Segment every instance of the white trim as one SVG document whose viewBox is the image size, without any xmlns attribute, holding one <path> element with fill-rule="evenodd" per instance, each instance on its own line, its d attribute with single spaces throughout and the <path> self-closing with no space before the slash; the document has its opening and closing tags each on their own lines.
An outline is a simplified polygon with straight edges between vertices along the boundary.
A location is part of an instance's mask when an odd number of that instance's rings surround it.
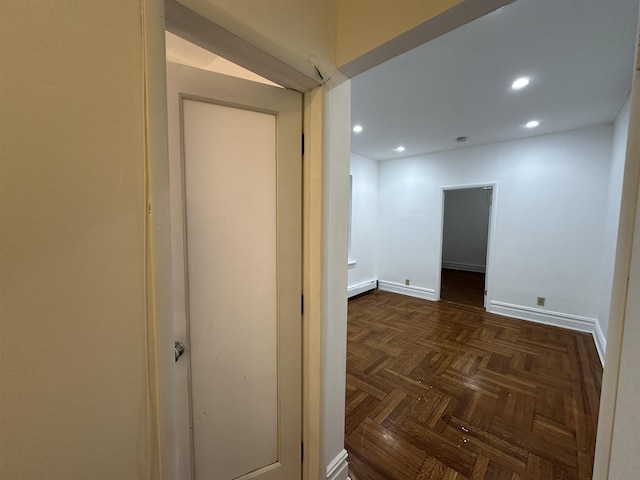
<svg viewBox="0 0 640 480">
<path fill-rule="evenodd" d="M 473 272 L 481 273 L 485 273 L 486 269 L 485 265 L 469 264 L 465 263 L 455 262 L 442 261 L 442 269 L 448 269 Z"/>
<path fill-rule="evenodd" d="M 405 295 L 423 299 L 432 301 L 436 301 L 435 291 L 431 289 L 409 285 L 404 285 L 399 283 L 388 281 L 378 280 L 378 288 L 381 290 Z"/>
<path fill-rule="evenodd" d="M 347 463 L 348 453 L 344 448 L 328 465 L 326 471 L 326 480 L 348 480 L 348 461 Z"/>
<path fill-rule="evenodd" d="M 491 313 L 530 321 L 543 324 L 550 325 L 593 334 L 597 320 L 591 318 L 534 308 L 495 301 L 491 301 L 489 311 Z"/>
<path fill-rule="evenodd" d="M 377 281 L 378 280 L 374 279 L 369 281 L 354 285 L 348 287 L 347 292 L 347 298 L 350 298 L 356 295 L 375 289 L 377 286 Z"/>
<path fill-rule="evenodd" d="M 606 338 L 600 326 L 599 322 L 596 322 L 593 334 L 594 340 L 596 347 L 602 366 L 604 367 L 605 356 L 606 348 L 606 342 L 607 344 Z"/>
</svg>

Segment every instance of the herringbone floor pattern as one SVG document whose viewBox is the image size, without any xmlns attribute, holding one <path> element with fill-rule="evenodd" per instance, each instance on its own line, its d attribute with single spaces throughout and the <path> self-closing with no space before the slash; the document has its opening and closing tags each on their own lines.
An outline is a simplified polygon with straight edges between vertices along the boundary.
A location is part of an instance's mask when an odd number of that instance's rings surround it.
<svg viewBox="0 0 640 480">
<path fill-rule="evenodd" d="M 346 440 L 352 480 L 501 479 L 562 480 L 591 478 L 601 379 L 601 367 L 590 335 L 493 315 L 462 306 L 431 302 L 386 292 L 375 291 L 352 299 L 349 303 L 347 359 Z"/>
</svg>

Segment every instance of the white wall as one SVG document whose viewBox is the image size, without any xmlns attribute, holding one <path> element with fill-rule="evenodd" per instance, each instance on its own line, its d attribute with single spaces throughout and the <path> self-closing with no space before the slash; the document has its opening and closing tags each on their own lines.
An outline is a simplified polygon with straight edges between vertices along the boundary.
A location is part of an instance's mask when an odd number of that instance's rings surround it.
<svg viewBox="0 0 640 480">
<path fill-rule="evenodd" d="M 412 284 L 427 290 L 436 288 L 441 211 L 439 200 L 440 186 L 497 182 L 494 203 L 496 222 L 489 268 L 489 298 L 494 302 L 516 306 L 518 310 L 508 312 L 522 317 L 540 320 L 539 312 L 558 312 L 562 320 L 578 322 L 573 328 L 592 329 L 599 312 L 602 236 L 607 201 L 612 129 L 609 125 L 471 148 L 382 162 L 379 171 L 379 279 L 402 284 L 407 277 Z M 536 307 L 537 296 L 546 297 L 546 307 Z M 550 319 L 541 315 L 556 324 L 556 317 Z M 499 311 L 496 304 L 490 310 Z"/>
<path fill-rule="evenodd" d="M 345 261 L 347 253 L 349 183 L 350 127 L 351 86 L 349 80 L 337 86 L 326 86 L 325 104 L 323 150 L 323 215 L 322 282 L 322 333 L 323 353 L 321 361 L 322 387 L 322 454 L 327 480 L 346 480 L 348 467 L 346 460 L 348 452 L 344 449 L 347 311 L 347 266 Z"/>
<path fill-rule="evenodd" d="M 349 265 L 348 276 L 348 283 L 349 295 L 357 294 L 375 287 L 375 282 L 377 278 L 376 266 L 377 260 L 377 220 L 378 198 L 378 162 L 355 154 L 351 154 L 350 172 L 352 177 L 352 190 L 351 245 L 351 259 L 356 264 Z"/>
<path fill-rule="evenodd" d="M 631 97 L 629 97 L 618 115 L 614 125 L 611 166 L 608 189 L 607 206 L 605 221 L 603 228 L 603 247 L 601 284 L 600 289 L 603 294 L 603 299 L 601 303 L 598 318 L 598 334 L 601 339 L 599 347 L 602 355 L 606 349 L 606 339 L 610 313 L 616 250 L 617 245 L 623 177 L 626 153 L 628 131 L 629 127 Z"/>
<path fill-rule="evenodd" d="M 448 268 L 471 271 L 484 272 L 486 262 L 490 199 L 491 191 L 480 188 L 445 190 L 442 258 L 443 262 L 443 268 Z"/>
</svg>

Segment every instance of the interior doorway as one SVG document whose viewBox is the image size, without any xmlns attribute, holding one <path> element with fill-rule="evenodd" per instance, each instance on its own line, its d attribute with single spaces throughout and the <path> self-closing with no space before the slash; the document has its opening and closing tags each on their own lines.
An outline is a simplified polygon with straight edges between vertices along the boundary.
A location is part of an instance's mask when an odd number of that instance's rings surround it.
<svg viewBox="0 0 640 480">
<path fill-rule="evenodd" d="M 443 189 L 443 209 L 441 263 L 440 276 L 440 300 L 485 309 L 487 305 L 487 273 L 491 211 L 493 200 L 493 185 Z"/>
<path fill-rule="evenodd" d="M 174 333 L 177 348 L 173 373 L 175 442 L 177 463 L 173 478 L 186 479 L 216 478 L 295 479 L 301 470 L 302 377 L 300 303 L 302 262 L 302 192 L 299 138 L 302 126 L 302 94 L 275 86 L 189 66 L 188 55 L 181 64 L 167 61 L 167 92 L 169 135 L 169 176 L 172 234 Z"/>
</svg>

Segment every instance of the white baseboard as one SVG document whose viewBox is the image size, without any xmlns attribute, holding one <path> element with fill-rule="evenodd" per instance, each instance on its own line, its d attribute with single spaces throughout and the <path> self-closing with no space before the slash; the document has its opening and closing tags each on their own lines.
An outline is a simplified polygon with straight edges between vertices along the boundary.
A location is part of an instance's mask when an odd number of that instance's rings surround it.
<svg viewBox="0 0 640 480">
<path fill-rule="evenodd" d="M 326 480 L 348 480 L 348 465 L 347 461 L 348 453 L 344 448 L 330 463 L 327 467 L 326 472 Z"/>
<path fill-rule="evenodd" d="M 491 313 L 553 326 L 589 333 L 593 336 L 601 364 L 604 366 L 606 347 L 606 338 L 599 324 L 596 319 L 512 304 L 492 300 L 487 311 Z M 353 296 L 376 288 L 376 284 L 380 290 L 401 294 L 432 301 L 436 301 L 434 290 L 410 285 L 405 285 L 395 282 L 380 280 L 372 280 L 348 288 L 348 298 Z"/>
<path fill-rule="evenodd" d="M 378 280 L 378 287 L 380 290 L 392 292 L 423 299 L 432 301 L 436 301 L 435 295 L 435 291 L 431 289 L 409 285 L 405 285 L 394 282 Z"/>
<path fill-rule="evenodd" d="M 593 334 L 594 340 L 596 347 L 602 366 L 604 367 L 605 354 L 606 350 L 606 338 L 598 322 L 596 322 L 595 327 Z"/>
<path fill-rule="evenodd" d="M 489 312 L 492 313 L 530 321 L 589 333 L 593 333 L 595 328 L 596 320 L 592 318 L 584 317 L 539 309 L 530 307 L 516 305 L 495 301 L 490 301 Z"/>
<path fill-rule="evenodd" d="M 601 363 L 604 367 L 604 363 L 606 348 L 606 338 L 600 327 L 596 319 L 534 308 L 509 304 L 503 302 L 491 301 L 488 312 L 548 325 L 589 333 L 593 336 L 596 349 Z"/>
<path fill-rule="evenodd" d="M 465 271 L 481 273 L 485 273 L 486 269 L 485 265 L 470 264 L 457 262 L 448 262 L 442 261 L 442 268 L 448 269 Z"/>
<path fill-rule="evenodd" d="M 348 287 L 347 297 L 350 298 L 356 295 L 364 293 L 377 287 L 377 280 L 374 279 L 369 281 Z"/>
</svg>

